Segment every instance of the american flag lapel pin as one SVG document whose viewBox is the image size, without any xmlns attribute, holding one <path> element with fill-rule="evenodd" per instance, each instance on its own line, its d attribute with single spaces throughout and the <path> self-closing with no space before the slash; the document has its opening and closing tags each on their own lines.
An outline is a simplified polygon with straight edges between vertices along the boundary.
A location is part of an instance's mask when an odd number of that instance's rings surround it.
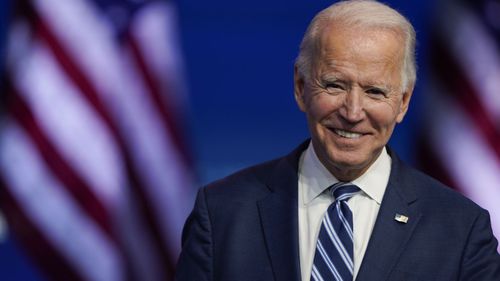
<svg viewBox="0 0 500 281">
<path fill-rule="evenodd" d="M 407 216 L 396 213 L 395 217 L 393 218 L 397 221 L 403 223 L 407 223 L 409 218 Z"/>
</svg>

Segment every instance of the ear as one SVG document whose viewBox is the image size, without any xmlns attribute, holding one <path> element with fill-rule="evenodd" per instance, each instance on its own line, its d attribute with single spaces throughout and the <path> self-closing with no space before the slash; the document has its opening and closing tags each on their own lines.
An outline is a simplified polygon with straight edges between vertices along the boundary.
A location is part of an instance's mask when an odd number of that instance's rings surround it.
<svg viewBox="0 0 500 281">
<path fill-rule="evenodd" d="M 411 97 L 413 93 L 414 85 L 410 85 L 407 89 L 403 94 L 403 96 L 401 104 L 399 110 L 399 112 L 396 119 L 397 123 L 401 123 L 403 120 L 408 110 Z"/>
<path fill-rule="evenodd" d="M 301 111 L 305 112 L 304 91 L 304 79 L 300 73 L 297 66 L 295 64 L 294 71 L 294 96 L 298 106 Z"/>
</svg>

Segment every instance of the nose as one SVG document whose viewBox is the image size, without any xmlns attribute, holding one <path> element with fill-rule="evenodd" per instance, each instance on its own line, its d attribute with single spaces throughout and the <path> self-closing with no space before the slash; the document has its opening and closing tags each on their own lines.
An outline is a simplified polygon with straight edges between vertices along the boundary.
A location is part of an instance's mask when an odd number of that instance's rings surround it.
<svg viewBox="0 0 500 281">
<path fill-rule="evenodd" d="M 361 89 L 354 88 L 347 92 L 346 91 L 342 107 L 340 111 L 341 116 L 347 121 L 352 123 L 356 123 L 361 121 L 364 117 L 363 98 L 363 93 Z"/>
</svg>

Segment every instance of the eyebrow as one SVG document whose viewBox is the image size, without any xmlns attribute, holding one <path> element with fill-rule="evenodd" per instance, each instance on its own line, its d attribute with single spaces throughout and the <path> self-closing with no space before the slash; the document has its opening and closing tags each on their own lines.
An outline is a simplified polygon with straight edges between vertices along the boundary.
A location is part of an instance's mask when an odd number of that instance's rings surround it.
<svg viewBox="0 0 500 281">
<path fill-rule="evenodd" d="M 375 88 L 389 92 L 393 90 L 395 88 L 388 84 L 381 82 L 383 81 L 366 81 L 360 85 L 363 88 Z M 325 82 L 335 82 L 333 81 L 342 82 L 347 82 L 347 84 L 350 80 L 346 78 L 342 77 L 343 76 L 336 73 L 327 73 L 320 76 L 320 81 Z"/>
<path fill-rule="evenodd" d="M 320 77 L 321 80 L 328 81 L 339 81 L 337 80 L 345 81 L 346 79 L 341 77 L 341 75 L 339 75 L 336 73 L 325 73 L 327 74 L 322 74 Z"/>
</svg>

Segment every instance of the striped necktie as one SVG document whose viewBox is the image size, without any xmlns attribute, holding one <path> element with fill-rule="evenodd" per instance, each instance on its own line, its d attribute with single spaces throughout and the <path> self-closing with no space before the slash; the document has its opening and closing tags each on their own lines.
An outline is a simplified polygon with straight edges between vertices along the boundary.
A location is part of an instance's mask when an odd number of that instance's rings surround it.
<svg viewBox="0 0 500 281">
<path fill-rule="evenodd" d="M 353 281 L 353 228 L 352 213 L 347 204 L 347 200 L 360 191 L 358 187 L 350 183 L 340 182 L 330 187 L 330 192 L 335 200 L 329 207 L 323 218 L 321 227 L 317 242 L 316 249 L 312 271 L 311 280 L 320 281 Z"/>
</svg>

